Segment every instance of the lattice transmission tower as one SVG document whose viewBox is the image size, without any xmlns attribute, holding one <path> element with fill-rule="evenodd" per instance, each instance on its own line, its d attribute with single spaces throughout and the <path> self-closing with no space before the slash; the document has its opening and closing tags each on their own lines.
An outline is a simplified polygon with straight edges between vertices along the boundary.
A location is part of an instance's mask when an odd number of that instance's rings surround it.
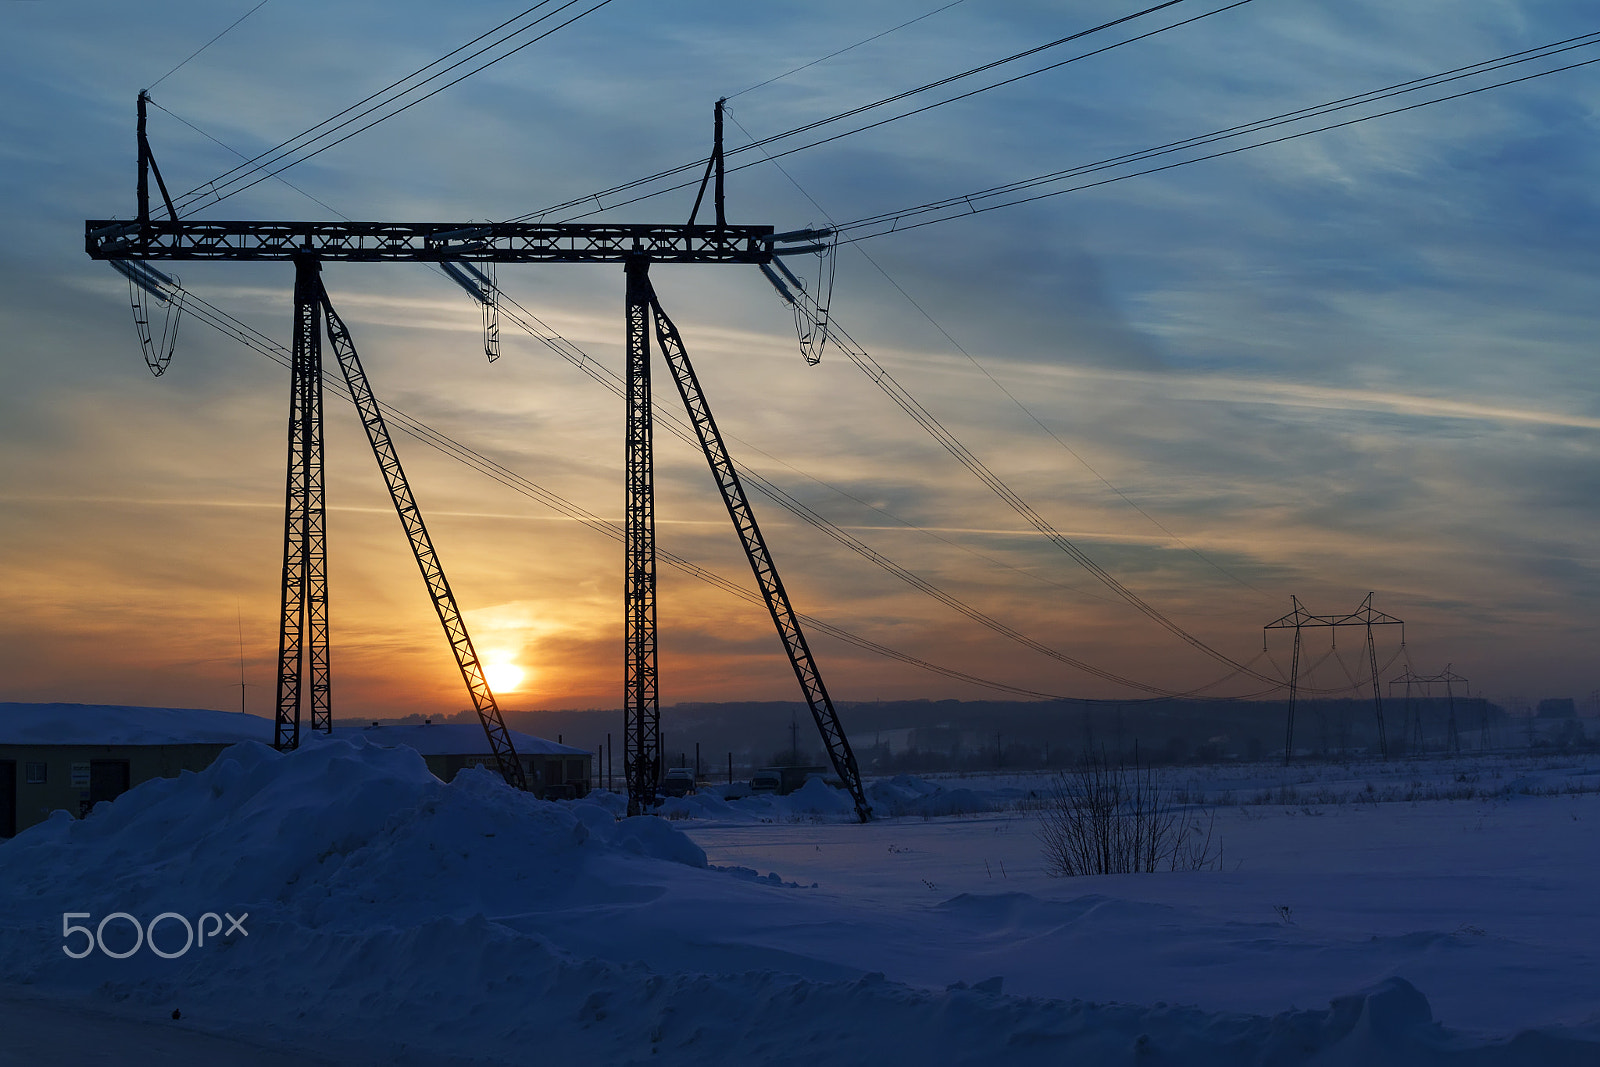
<svg viewBox="0 0 1600 1067">
<path fill-rule="evenodd" d="M 863 822 L 871 816 L 854 754 L 679 334 L 658 300 L 648 274 L 653 264 L 755 264 L 767 269 L 779 256 L 826 251 L 810 230 L 775 235 L 772 225 L 730 225 L 725 217 L 721 100 L 716 104 L 714 146 L 689 222 L 682 224 L 181 221 L 164 186 L 146 135 L 146 93 L 138 98 L 138 207 L 134 221 L 90 220 L 85 223 L 86 252 L 95 259 L 110 261 L 128 278 L 140 321 L 142 293 L 181 308 L 182 288 L 149 261 L 286 261 L 295 264 L 295 326 L 291 373 L 276 744 L 283 749 L 298 745 L 302 708 L 309 708 L 313 730 L 332 729 L 323 472 L 322 333 L 325 325 L 423 577 L 506 781 L 526 787 L 520 763 L 350 337 L 322 283 L 322 266 L 331 262 L 435 262 L 485 305 L 485 352 L 498 356 L 497 323 L 487 305 L 498 299 L 493 278 L 478 267 L 507 263 L 617 263 L 624 267 L 626 340 L 624 633 L 624 765 L 632 814 L 654 805 L 662 766 L 657 679 L 656 559 L 650 335 L 655 335 L 825 747 Z M 153 371 L 164 369 L 170 350 L 158 351 L 145 314 L 139 333 Z M 168 217 L 151 218 L 148 179 L 155 175 Z M 715 222 L 694 222 L 710 185 Z"/>
<path fill-rule="evenodd" d="M 1388 758 L 1377 655 L 1373 631 L 1374 626 L 1396 625 L 1401 627 L 1401 645 L 1404 649 L 1404 622 L 1371 607 L 1374 593 L 1369 592 L 1358 609 L 1345 615 L 1315 615 L 1306 611 L 1295 597 L 1291 597 L 1293 609 L 1290 613 L 1266 625 L 1263 629 L 1263 650 L 1267 648 L 1267 632 L 1276 629 L 1292 629 L 1294 633 L 1289 689 L 1289 702 L 1286 723 L 1285 764 L 1292 762 L 1294 729 L 1297 700 L 1300 686 L 1299 677 L 1303 629 L 1330 628 L 1335 630 L 1335 642 L 1337 628 L 1354 626 L 1364 628 L 1369 663 L 1375 716 L 1380 748 L 1383 758 Z"/>
</svg>

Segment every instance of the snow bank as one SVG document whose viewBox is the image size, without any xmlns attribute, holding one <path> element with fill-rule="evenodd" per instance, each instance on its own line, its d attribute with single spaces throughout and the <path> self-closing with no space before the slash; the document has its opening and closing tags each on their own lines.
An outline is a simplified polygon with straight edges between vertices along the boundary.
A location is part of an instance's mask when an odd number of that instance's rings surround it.
<svg viewBox="0 0 1600 1067">
<path fill-rule="evenodd" d="M 726 795 L 729 787 L 708 785 L 692 796 L 666 799 L 656 811 L 668 819 L 690 819 L 725 822 L 778 822 L 856 821 L 854 803 L 847 792 L 813 777 L 788 796 L 770 793 Z M 927 817 L 981 813 L 1005 806 L 992 796 L 966 787 L 949 789 L 907 774 L 886 780 L 868 781 L 865 793 L 876 817 Z"/>
<path fill-rule="evenodd" d="M 867 786 L 867 796 L 876 814 L 892 816 L 922 816 L 926 817 L 977 813 L 992 810 L 990 801 L 970 788 L 962 787 L 948 789 L 912 775 L 899 775 L 890 779 L 873 781 Z"/>
<path fill-rule="evenodd" d="M 469 768 L 447 786 L 433 776 L 415 750 L 368 745 L 359 739 L 329 740 L 284 755 L 252 741 L 229 748 L 204 772 L 148 781 L 77 821 L 61 812 L 0 848 L 0 909 L 10 916 L 59 914 L 62 910 L 199 913 L 244 908 L 306 925 L 364 926 L 379 907 L 386 923 L 516 909 L 572 892 L 584 879 L 587 860 L 600 853 L 619 852 L 704 867 L 704 852 L 660 819 L 586 819 L 566 807 L 508 789 L 491 771 Z"/>
<path fill-rule="evenodd" d="M 366 1063 L 503 1063 L 542 1060 L 656 1064 L 1017 1064 L 1335 1065 L 1593 1063 L 1600 1048 L 1589 1035 L 1532 1031 L 1500 1044 L 1465 1040 L 1435 1025 L 1426 997 L 1397 977 L 1334 1002 L 1328 1009 L 1265 1016 L 1010 996 L 999 978 L 930 991 L 841 967 L 762 949 L 760 932 L 793 924 L 862 936 L 847 907 L 815 891 L 705 868 L 705 854 L 664 819 L 616 819 L 606 800 L 559 805 L 511 791 L 488 772 L 465 772 L 448 786 L 433 778 L 415 751 L 332 740 L 283 755 L 255 743 L 232 747 L 208 771 L 143 784 L 80 821 L 57 816 L 0 847 L 0 981 L 115 999 L 165 1017 L 176 1006 L 194 1024 Z M 172 960 L 142 950 L 125 959 L 69 959 L 61 950 L 64 911 L 151 917 L 162 911 L 248 913 L 247 928 Z M 837 792 L 814 782 L 795 804 L 837 811 Z M 809 978 L 771 961 L 790 959 L 813 969 Z M 650 945 L 659 949 L 654 967 L 638 961 Z"/>
</svg>

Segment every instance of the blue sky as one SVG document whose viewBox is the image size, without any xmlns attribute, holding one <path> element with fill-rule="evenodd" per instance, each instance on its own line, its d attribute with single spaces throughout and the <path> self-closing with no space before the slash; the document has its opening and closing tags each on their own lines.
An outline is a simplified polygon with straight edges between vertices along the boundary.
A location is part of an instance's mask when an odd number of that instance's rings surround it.
<svg viewBox="0 0 1600 1067">
<path fill-rule="evenodd" d="M 1409 660 L 1421 674 L 1453 669 L 1501 700 L 1586 695 L 1599 688 L 1600 436 L 1596 65 L 1299 140 L 867 242 L 839 253 L 835 319 L 1047 519 L 1148 600 L 1228 655 L 1249 660 L 1293 593 L 1318 613 L 1352 610 L 1366 593 L 1407 624 Z M 82 254 L 82 219 L 133 212 L 133 97 L 253 5 L 0 2 L 0 167 L 8 235 L 1 250 L 0 527 L 10 562 L 0 697 L 230 706 L 242 619 L 248 680 L 271 679 L 281 527 L 284 371 L 196 321 L 185 323 L 171 371 L 154 381 L 140 362 L 121 278 Z M 744 93 L 745 88 L 940 6 L 932 1 L 747 5 L 614 1 L 577 24 L 285 174 L 301 190 L 354 219 L 506 219 L 694 159 L 707 149 L 712 100 L 731 95 L 730 146 L 876 99 L 1128 13 L 1133 4 L 966 1 L 829 61 Z M 1257 0 L 1183 28 L 851 138 L 729 176 L 729 217 L 787 228 L 851 219 L 1129 152 L 1592 31 L 1579 3 L 1344 3 Z M 693 354 L 736 456 L 895 560 L 1032 638 L 1103 667 L 1182 690 L 1221 673 L 1140 617 L 1027 528 L 835 352 L 807 368 L 782 304 L 752 268 L 660 268 L 655 282 Z M 620 515 L 621 405 L 533 340 L 508 331 L 505 358 L 491 367 L 477 350 L 477 309 L 422 267 L 331 265 L 326 279 L 382 397 L 599 515 Z M 620 549 L 457 465 L 402 440 L 403 456 L 480 644 L 533 672 L 512 706 L 615 706 L 620 690 Z M 273 0 L 152 90 L 157 103 L 249 155 L 313 124 L 521 10 L 497 3 L 307 5 Z M 338 710 L 455 708 L 459 686 L 352 413 L 329 408 L 330 546 Z M 773 549 L 800 610 L 915 655 L 1047 693 L 1131 696 L 978 628 L 757 499 Z M 759 610 L 671 572 L 663 576 L 663 700 L 791 698 L 792 678 Z M 597 360 L 620 368 L 622 272 L 596 266 L 503 269 L 504 288 Z M 668 439 L 659 448 L 662 545 L 742 581 L 747 574 L 699 456 Z M 283 264 L 182 264 L 186 286 L 286 342 L 290 277 Z M 836 698 L 980 696 L 985 692 L 819 638 L 815 646 Z M 157 158 L 176 193 L 232 167 L 227 151 L 157 109 L 150 123 Z M 327 208 L 272 180 L 199 213 L 200 218 L 330 218 Z M 679 191 L 605 217 L 680 221 L 691 197 Z M 1222 6 L 1186 2 L 1133 25 L 1150 28 Z"/>
</svg>

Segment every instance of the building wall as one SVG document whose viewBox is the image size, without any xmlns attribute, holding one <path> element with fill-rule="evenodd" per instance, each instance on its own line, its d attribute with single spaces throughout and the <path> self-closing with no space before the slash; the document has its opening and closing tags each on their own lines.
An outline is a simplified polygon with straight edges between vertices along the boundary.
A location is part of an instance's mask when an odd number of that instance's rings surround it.
<svg viewBox="0 0 1600 1067">
<path fill-rule="evenodd" d="M 16 761 L 16 827 L 17 833 L 46 819 L 51 811 L 65 809 L 76 816 L 85 814 L 90 800 L 89 773 L 94 761 L 127 761 L 130 787 L 156 777 L 176 777 L 182 770 L 199 771 L 205 769 L 229 745 L 214 743 L 153 746 L 45 745 L 0 745 L 0 761 Z M 39 765 L 43 766 L 45 782 L 30 781 Z"/>
<path fill-rule="evenodd" d="M 543 799 L 571 799 L 585 796 L 590 790 L 590 758 L 585 756 L 527 755 L 519 755 L 530 790 Z M 426 761 L 431 772 L 447 783 L 462 769 L 469 766 L 482 766 L 498 771 L 497 763 L 492 755 L 426 756 Z"/>
</svg>

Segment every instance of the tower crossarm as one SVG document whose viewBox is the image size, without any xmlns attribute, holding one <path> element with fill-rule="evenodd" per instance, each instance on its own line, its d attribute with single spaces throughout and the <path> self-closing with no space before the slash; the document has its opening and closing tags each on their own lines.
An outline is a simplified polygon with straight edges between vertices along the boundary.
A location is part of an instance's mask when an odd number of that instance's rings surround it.
<svg viewBox="0 0 1600 1067">
<path fill-rule="evenodd" d="M 1359 608 L 1352 612 L 1341 615 L 1318 615 L 1307 612 L 1298 602 L 1297 598 L 1292 598 L 1294 611 L 1264 626 L 1263 630 L 1352 626 L 1404 625 L 1404 621 L 1373 608 L 1371 604 L 1372 595 L 1370 592 Z"/>
<path fill-rule="evenodd" d="M 551 262 L 769 263 L 772 259 L 772 226 L 718 225 L 543 223 L 466 223 L 303 222 L 152 220 L 142 226 L 133 220 L 90 220 L 85 223 L 86 252 L 94 259 L 191 260 L 287 260 L 310 253 L 323 261 L 379 262 L 384 261 L 438 262 L 456 260 L 504 263 Z"/>
</svg>

